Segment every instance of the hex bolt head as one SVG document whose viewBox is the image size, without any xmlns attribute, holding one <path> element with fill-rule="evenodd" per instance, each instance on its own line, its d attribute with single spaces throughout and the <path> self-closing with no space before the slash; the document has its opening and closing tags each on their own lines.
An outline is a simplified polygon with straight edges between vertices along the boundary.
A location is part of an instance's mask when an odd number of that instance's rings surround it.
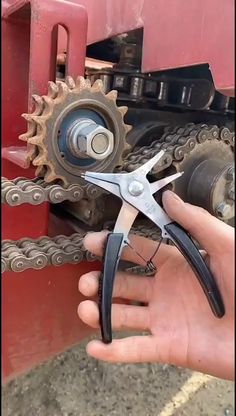
<svg viewBox="0 0 236 416">
<path fill-rule="evenodd" d="M 91 158 L 97 160 L 102 160 L 111 154 L 114 148 L 114 136 L 112 132 L 105 127 L 101 125 L 96 124 L 93 120 L 89 119 L 85 119 L 75 122 L 71 129 L 68 133 L 67 138 L 67 143 L 69 150 L 72 154 L 74 156 L 78 158 Z"/>
<path fill-rule="evenodd" d="M 109 145 L 109 140 L 108 136 L 104 133 L 99 133 L 95 135 L 91 141 L 91 146 L 94 152 L 98 154 L 102 154 L 102 153 L 106 152 L 107 149 Z"/>
<path fill-rule="evenodd" d="M 144 190 L 144 187 L 142 183 L 138 181 L 134 181 L 136 180 L 133 181 L 129 184 L 128 189 L 129 193 L 134 196 L 138 196 L 142 194 Z"/>
<path fill-rule="evenodd" d="M 228 204 L 224 202 L 222 202 L 217 206 L 216 211 L 216 215 L 217 213 L 218 217 L 223 219 L 228 217 L 230 215 L 231 211 L 231 206 Z"/>
</svg>

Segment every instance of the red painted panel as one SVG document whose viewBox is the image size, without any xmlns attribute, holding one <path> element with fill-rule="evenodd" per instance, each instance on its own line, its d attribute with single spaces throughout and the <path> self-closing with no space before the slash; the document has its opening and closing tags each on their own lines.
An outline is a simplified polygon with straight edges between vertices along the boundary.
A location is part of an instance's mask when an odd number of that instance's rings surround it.
<svg viewBox="0 0 236 416">
<path fill-rule="evenodd" d="M 26 124 L 21 117 L 22 113 L 27 111 L 28 99 L 32 93 L 44 94 L 47 90 L 47 82 L 55 76 L 55 62 L 51 58 L 56 46 L 52 42 L 52 29 L 57 24 L 62 24 L 67 28 L 69 40 L 67 69 L 73 77 L 84 73 L 87 26 L 87 16 L 85 10 L 78 5 L 67 1 L 53 0 L 28 1 L 20 0 L 7 9 L 7 3 L 3 2 L 3 58 L 2 141 L 4 149 L 2 175 L 10 179 L 19 176 L 33 177 L 35 171 L 31 169 L 25 170 L 6 159 L 10 146 L 24 146 L 17 137 L 26 130 Z M 5 381 L 27 370 L 78 342 L 91 331 L 79 321 L 76 312 L 80 298 L 77 290 L 79 276 L 90 268 L 91 264 L 83 264 L 79 267 L 70 265 L 59 268 L 48 268 L 41 271 L 27 271 L 21 274 L 5 273 L 2 278 L 2 311 L 3 315 L 2 328 L 3 380 Z M 17 239 L 24 237 L 36 238 L 48 234 L 49 222 L 49 208 L 47 203 L 34 207 L 26 205 L 14 208 L 3 206 L 2 217 L 3 230 L 2 238 Z M 59 234 L 65 231 L 58 223 L 54 234 Z M 13 157 L 20 159 L 21 151 Z M 74 231 L 66 229 L 68 234 Z"/>
<path fill-rule="evenodd" d="M 88 44 L 137 28 L 144 27 L 143 55 L 142 68 L 144 72 L 175 68 L 205 63 L 209 63 L 216 89 L 227 95 L 234 96 L 235 84 L 235 61 L 234 57 L 235 45 L 234 35 L 235 27 L 234 19 L 235 13 L 235 0 L 135 0 L 118 0 L 114 1 L 106 0 L 72 0 L 85 6 L 88 12 Z"/>
<path fill-rule="evenodd" d="M 80 275 L 88 271 L 92 266 L 88 263 L 84 263 L 79 266 L 73 265 L 67 265 L 59 267 L 48 267 L 42 271 L 30 270 L 21 274 L 5 273 L 2 277 L 2 351 L 3 377 L 5 382 L 15 376 L 56 355 L 67 348 L 79 342 L 92 331 L 77 318 L 77 307 L 81 299 L 78 292 L 78 280 Z"/>
</svg>

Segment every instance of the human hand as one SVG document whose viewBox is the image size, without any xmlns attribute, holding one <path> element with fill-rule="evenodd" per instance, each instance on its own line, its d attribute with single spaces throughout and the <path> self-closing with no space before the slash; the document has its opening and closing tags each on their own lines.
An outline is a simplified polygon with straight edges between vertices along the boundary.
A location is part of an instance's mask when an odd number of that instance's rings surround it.
<svg viewBox="0 0 236 416">
<path fill-rule="evenodd" d="M 216 280 L 222 295 L 226 312 L 222 319 L 215 318 L 197 279 L 187 262 L 175 247 L 162 244 L 154 260 L 155 265 L 158 271 L 153 278 L 118 272 L 114 284 L 113 298 L 119 298 L 127 300 L 144 302 L 147 306 L 141 306 L 113 303 L 112 310 L 112 325 L 114 330 L 135 330 L 148 331 L 150 335 L 131 336 L 123 339 L 114 339 L 112 343 L 107 345 L 97 340 L 90 341 L 87 346 L 87 353 L 95 358 L 110 362 L 160 362 L 188 368 L 222 378 L 233 379 L 234 375 L 234 229 L 220 221 L 201 208 L 185 203 L 170 191 L 166 191 L 163 195 L 164 208 L 170 217 L 184 227 L 201 246 L 206 251 L 205 258 Z M 91 300 L 86 300 L 80 303 L 78 310 L 79 317 L 87 324 L 94 328 L 99 328 L 99 313 L 97 303 Z M 79 283 L 79 289 L 82 294 L 88 297 L 96 296 L 98 289 L 98 280 L 100 272 L 94 271 L 81 276 Z M 103 247 L 107 232 L 87 234 L 84 243 L 85 247 L 96 255 L 102 255 Z M 131 243 L 144 258 L 149 258 L 155 250 L 157 243 L 142 237 L 131 236 Z M 122 255 L 123 259 L 141 264 L 139 257 L 129 248 L 125 248 Z"/>
</svg>

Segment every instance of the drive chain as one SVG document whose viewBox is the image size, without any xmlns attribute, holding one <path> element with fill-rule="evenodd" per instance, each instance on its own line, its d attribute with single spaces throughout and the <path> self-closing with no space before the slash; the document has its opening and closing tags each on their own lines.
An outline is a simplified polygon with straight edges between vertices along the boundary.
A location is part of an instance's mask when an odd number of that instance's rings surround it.
<svg viewBox="0 0 236 416">
<path fill-rule="evenodd" d="M 157 153 L 161 150 L 165 150 L 165 155 L 151 171 L 152 174 L 156 174 L 171 166 L 175 162 L 180 162 L 198 143 L 202 143 L 208 140 L 220 140 L 234 147 L 235 134 L 225 127 L 210 126 L 203 124 L 195 124 L 191 123 L 184 126 L 171 127 L 167 127 L 161 138 L 153 141 L 150 145 L 140 147 L 130 153 L 121 166 L 121 170 L 130 172 L 136 169 L 145 163 Z M 84 198 L 90 199 L 96 199 L 104 192 L 97 187 L 91 184 L 86 184 L 82 186 L 78 184 L 72 184 L 67 187 L 62 187 L 59 183 L 49 184 L 38 178 L 32 179 L 20 178 L 22 177 L 11 180 L 2 177 L 2 203 L 12 206 L 17 206 L 26 203 L 33 205 L 38 205 L 44 202 L 48 202 L 55 204 L 65 201 L 76 202 Z"/>
<path fill-rule="evenodd" d="M 18 272 L 22 272 L 28 269 L 35 269 L 37 270 L 42 269 L 50 265 L 55 266 L 60 266 L 68 263 L 73 264 L 77 264 L 83 261 L 93 261 L 97 258 L 83 248 L 83 237 L 78 232 L 69 236 L 60 235 L 52 238 L 44 236 L 37 239 L 23 238 L 17 241 L 9 240 L 2 240 L 2 272 L 9 271 Z"/>
<path fill-rule="evenodd" d="M 18 272 L 22 272 L 28 269 L 32 269 L 39 270 L 51 265 L 54 266 L 60 266 L 66 264 L 77 264 L 84 261 L 92 262 L 99 259 L 99 258 L 83 248 L 83 235 L 79 233 L 75 233 L 70 236 L 66 236 L 60 235 L 53 238 L 44 236 L 37 239 L 25 238 L 16 241 L 12 240 L 3 240 L 1 250 L 2 259 L 1 262 L 2 273 L 7 271 Z M 153 226 L 146 224 L 131 228 L 131 233 L 140 235 L 155 240 L 159 240 L 160 236 L 160 232 L 158 230 L 153 230 Z M 108 228 L 106 224 L 104 227 Z"/>
<path fill-rule="evenodd" d="M 61 203 L 65 201 L 76 202 L 80 201 L 82 198 L 86 197 L 89 199 L 96 199 L 101 193 L 99 188 L 91 184 L 87 184 L 84 186 L 77 184 L 72 184 L 67 187 L 63 187 L 59 184 L 49 184 L 38 178 L 32 179 L 28 179 L 23 177 L 19 177 L 11 180 L 1 177 L 1 184 L 2 189 L 1 194 L 1 203 L 13 206 L 17 206 L 26 203 L 33 205 L 38 205 L 44 202 L 49 202 L 53 204 Z"/>
<path fill-rule="evenodd" d="M 183 127 L 177 126 L 175 128 L 167 127 L 161 138 L 153 141 L 150 145 L 141 147 L 128 155 L 122 166 L 122 170 L 130 172 L 140 167 L 160 151 L 165 149 L 165 153 L 162 159 L 153 168 L 151 172 L 152 174 L 156 174 L 171 166 L 175 162 L 180 162 L 195 146 L 208 140 L 221 140 L 234 148 L 235 134 L 225 127 L 210 126 L 203 124 L 196 124 L 190 123 Z"/>
<path fill-rule="evenodd" d="M 50 265 L 58 266 L 68 263 L 79 263 L 82 261 L 92 261 L 97 258 L 83 248 L 83 235 L 76 233 L 69 237 L 63 236 L 58 236 L 54 238 L 46 237 L 41 237 L 35 240 L 27 238 L 24 238 L 17 241 L 7 240 L 2 241 L 2 272 L 7 271 L 21 272 L 27 269 L 41 269 Z M 181 161 L 198 143 L 202 143 L 208 140 L 220 140 L 226 143 L 233 148 L 234 146 L 234 133 L 225 127 L 209 126 L 201 124 L 193 124 L 191 123 L 183 127 L 167 128 L 160 139 L 153 141 L 151 145 L 141 147 L 131 153 L 123 163 L 122 171 L 132 171 L 141 166 L 161 150 L 166 150 L 165 157 L 159 165 L 153 167 L 152 174 L 158 173 L 172 165 L 172 163 Z M 11 180 L 2 177 L 2 202 L 11 206 L 16 206 L 25 203 L 36 205 L 46 202 L 54 203 L 60 203 L 66 200 L 73 202 L 78 201 L 85 197 L 96 199 L 101 193 L 98 188 L 90 184 L 83 186 L 76 184 L 72 184 L 65 188 L 58 184 L 47 184 L 43 180 L 38 178 L 34 179 L 18 178 Z M 130 231 L 134 234 L 138 234 L 151 239 L 156 240 L 160 240 L 160 233 L 152 227 L 141 224 Z"/>
</svg>

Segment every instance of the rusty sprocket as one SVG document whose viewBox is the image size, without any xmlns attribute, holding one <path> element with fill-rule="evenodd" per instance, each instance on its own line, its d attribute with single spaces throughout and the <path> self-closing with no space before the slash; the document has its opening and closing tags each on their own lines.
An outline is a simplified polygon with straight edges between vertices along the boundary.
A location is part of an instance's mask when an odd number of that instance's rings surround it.
<svg viewBox="0 0 236 416">
<path fill-rule="evenodd" d="M 127 133 L 132 127 L 124 123 L 124 116 L 129 108 L 123 106 L 119 107 L 116 105 L 117 91 L 113 90 L 105 94 L 102 81 L 97 79 L 92 86 L 89 80 L 79 77 L 74 81 L 71 77 L 67 77 L 66 82 L 49 82 L 48 87 L 48 94 L 41 97 L 34 94 L 35 109 L 33 113 L 29 114 L 22 114 L 28 123 L 28 131 L 19 137 L 22 140 L 27 142 L 28 157 L 34 166 L 37 166 L 36 172 L 36 176 L 44 178 L 45 182 L 61 181 L 64 185 L 68 185 L 72 183 L 82 183 L 83 181 L 80 177 L 81 172 L 83 172 L 83 166 L 73 164 L 66 160 L 59 146 L 60 129 L 63 121 L 67 115 L 74 111 L 93 111 L 103 119 L 107 127 L 114 134 L 114 150 L 105 160 L 95 160 L 90 170 L 99 171 L 107 171 L 112 172 L 116 166 L 120 165 L 124 156 L 129 151 L 129 146 L 125 139 Z"/>
</svg>

